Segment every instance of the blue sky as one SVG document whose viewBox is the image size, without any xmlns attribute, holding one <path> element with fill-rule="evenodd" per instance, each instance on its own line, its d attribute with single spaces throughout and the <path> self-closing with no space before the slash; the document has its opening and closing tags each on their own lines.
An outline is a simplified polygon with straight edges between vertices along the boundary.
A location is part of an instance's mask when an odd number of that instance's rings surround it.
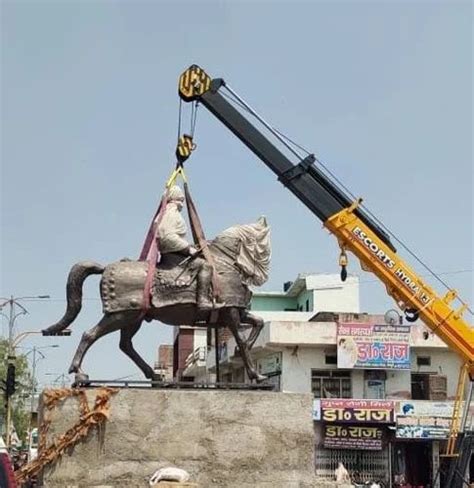
<svg viewBox="0 0 474 488">
<path fill-rule="evenodd" d="M 428 264 L 472 303 L 473 287 L 472 49 L 472 8 L 469 2 L 164 2 L 89 2 L 2 2 L 1 223 L 1 296 L 51 294 L 52 300 L 25 303 L 31 314 L 17 319 L 18 331 L 45 327 L 63 314 L 65 280 L 71 264 L 88 258 L 103 263 L 137 255 L 173 162 L 177 125 L 177 79 L 190 63 L 201 64 L 213 77 L 222 77 L 271 123 L 317 154 L 346 185 Z M 301 272 L 338 272 L 336 242 L 306 208 L 276 181 L 274 175 L 202 107 L 197 124 L 197 149 L 187 167 L 191 185 L 208 237 L 234 223 L 252 221 L 264 213 L 273 227 L 273 257 L 271 277 L 264 289 L 275 290 Z M 97 279 L 90 278 L 85 285 L 85 304 L 71 338 L 25 340 L 25 346 L 59 343 L 39 365 L 40 381 L 47 381 L 46 373 L 65 373 L 82 332 L 95 324 L 101 315 Z M 95 377 L 121 377 L 138 371 L 118 349 L 118 334 L 112 334 L 95 344 L 85 360 L 85 370 Z M 361 276 L 362 309 L 376 314 L 393 306 L 382 285 L 361 270 L 353 257 L 349 270 Z M 157 324 L 145 324 L 134 342 L 151 363 L 159 341 L 171 340 L 172 328 Z"/>
</svg>

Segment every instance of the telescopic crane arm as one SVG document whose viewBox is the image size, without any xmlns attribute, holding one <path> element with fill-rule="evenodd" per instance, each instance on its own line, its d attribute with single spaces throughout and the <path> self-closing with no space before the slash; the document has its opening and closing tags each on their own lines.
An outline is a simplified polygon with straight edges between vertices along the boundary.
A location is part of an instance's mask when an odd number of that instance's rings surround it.
<svg viewBox="0 0 474 488">
<path fill-rule="evenodd" d="M 462 317 L 468 305 L 462 304 L 457 310 L 451 306 L 458 294 L 450 289 L 445 296 L 440 296 L 427 284 L 398 256 L 389 236 L 360 206 L 361 200 L 354 201 L 315 165 L 316 158 L 312 154 L 303 159 L 295 152 L 296 162 L 292 161 L 224 97 L 221 91 L 225 87 L 241 104 L 245 103 L 230 89 L 222 79 L 211 79 L 207 73 L 194 64 L 181 75 L 179 82 L 179 96 L 186 102 L 196 101 L 203 105 L 214 115 L 277 175 L 278 179 L 321 220 L 326 228 L 337 238 L 341 251 L 340 264 L 342 268 L 341 277 L 345 280 L 346 251 L 352 252 L 360 261 L 363 269 L 374 273 L 384 284 L 388 292 L 405 313 L 407 320 L 413 321 L 420 317 L 427 326 L 463 359 L 470 377 L 474 380 L 474 330 Z M 260 123 L 267 124 L 260 118 Z"/>
</svg>

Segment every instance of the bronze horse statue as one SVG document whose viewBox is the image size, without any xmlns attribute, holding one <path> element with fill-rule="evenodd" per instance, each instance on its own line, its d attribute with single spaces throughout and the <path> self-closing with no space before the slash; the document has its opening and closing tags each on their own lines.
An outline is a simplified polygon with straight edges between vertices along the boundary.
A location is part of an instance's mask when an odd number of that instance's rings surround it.
<svg viewBox="0 0 474 488">
<path fill-rule="evenodd" d="M 248 311 L 252 294 L 247 285 L 261 285 L 267 279 L 270 256 L 269 228 L 265 219 L 261 218 L 256 223 L 231 227 L 216 237 L 208 246 L 213 262 L 219 285 L 219 299 L 224 305 L 210 312 L 200 312 L 196 305 L 196 271 L 191 258 L 179 261 L 177 256 L 164 255 L 157 266 L 151 292 L 151 308 L 143 309 L 143 293 L 148 267 L 148 262 L 125 259 L 105 266 L 89 261 L 77 263 L 71 268 L 67 282 L 67 309 L 61 320 L 44 330 L 43 335 L 59 335 L 77 318 L 82 306 L 82 285 L 89 275 L 102 274 L 100 289 L 104 315 L 96 326 L 84 332 L 68 372 L 76 374 L 76 382 L 88 381 L 87 375 L 82 372 L 81 367 L 86 352 L 100 338 L 119 329 L 121 334 L 119 347 L 140 369 L 149 380 L 157 380 L 153 370 L 133 347 L 132 339 L 144 321 L 158 320 L 163 323 L 174 326 L 184 325 L 208 327 L 227 327 L 231 330 L 250 380 L 262 381 L 266 378 L 257 372 L 249 353 L 263 326 L 263 320 Z M 249 326 L 251 330 L 246 338 L 243 333 Z"/>
</svg>

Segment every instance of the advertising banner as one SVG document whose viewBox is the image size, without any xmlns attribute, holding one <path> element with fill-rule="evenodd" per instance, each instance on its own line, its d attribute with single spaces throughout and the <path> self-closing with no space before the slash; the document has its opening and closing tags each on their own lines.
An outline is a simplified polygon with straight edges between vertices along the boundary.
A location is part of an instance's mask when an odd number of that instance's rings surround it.
<svg viewBox="0 0 474 488">
<path fill-rule="evenodd" d="M 398 403 L 397 407 L 396 434 L 396 438 L 413 439 L 445 439 L 449 437 L 450 425 L 453 412 L 453 402 L 413 401 L 404 401 Z"/>
<path fill-rule="evenodd" d="M 328 422 L 359 423 L 394 423 L 395 419 L 394 414 L 394 402 L 382 400 L 325 400 L 320 400 L 321 412 L 321 420 Z"/>
<path fill-rule="evenodd" d="M 415 439 L 447 439 L 449 436 L 451 418 L 447 417 L 425 417 L 403 416 L 397 416 L 396 431 L 396 438 Z"/>
<path fill-rule="evenodd" d="M 452 417 L 454 405 L 454 401 L 448 401 L 438 402 L 427 400 L 407 400 L 405 401 L 400 401 L 396 402 L 396 411 L 398 415 L 403 416 L 411 415 L 412 416 L 446 417 Z"/>
<path fill-rule="evenodd" d="M 326 425 L 325 429 L 324 444 L 324 448 L 371 450 L 382 450 L 382 429 L 375 427 L 345 426 L 341 425 Z"/>
<path fill-rule="evenodd" d="M 345 323 L 338 324 L 337 341 L 337 368 L 350 369 L 410 369 L 410 327 L 403 325 L 381 325 L 361 323 Z"/>
</svg>

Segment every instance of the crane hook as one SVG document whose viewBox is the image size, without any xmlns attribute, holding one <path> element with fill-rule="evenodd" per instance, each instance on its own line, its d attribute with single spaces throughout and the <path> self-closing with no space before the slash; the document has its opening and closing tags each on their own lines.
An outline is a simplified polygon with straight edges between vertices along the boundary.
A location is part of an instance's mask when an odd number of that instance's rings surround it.
<svg viewBox="0 0 474 488">
<path fill-rule="evenodd" d="M 176 150 L 176 155 L 178 163 L 178 166 L 182 166 L 184 162 L 188 159 L 192 151 L 197 147 L 193 140 L 192 136 L 188 135 L 189 134 L 184 134 L 179 138 Z"/>
<path fill-rule="evenodd" d="M 343 246 L 341 246 L 341 251 L 339 257 L 339 264 L 341 267 L 340 277 L 342 282 L 345 282 L 348 276 L 347 269 L 348 260 L 347 255 Z"/>
<path fill-rule="evenodd" d="M 405 318 L 408 322 L 412 323 L 417 321 L 419 317 L 419 312 L 417 309 L 413 308 L 407 308 L 404 310 Z"/>
</svg>

